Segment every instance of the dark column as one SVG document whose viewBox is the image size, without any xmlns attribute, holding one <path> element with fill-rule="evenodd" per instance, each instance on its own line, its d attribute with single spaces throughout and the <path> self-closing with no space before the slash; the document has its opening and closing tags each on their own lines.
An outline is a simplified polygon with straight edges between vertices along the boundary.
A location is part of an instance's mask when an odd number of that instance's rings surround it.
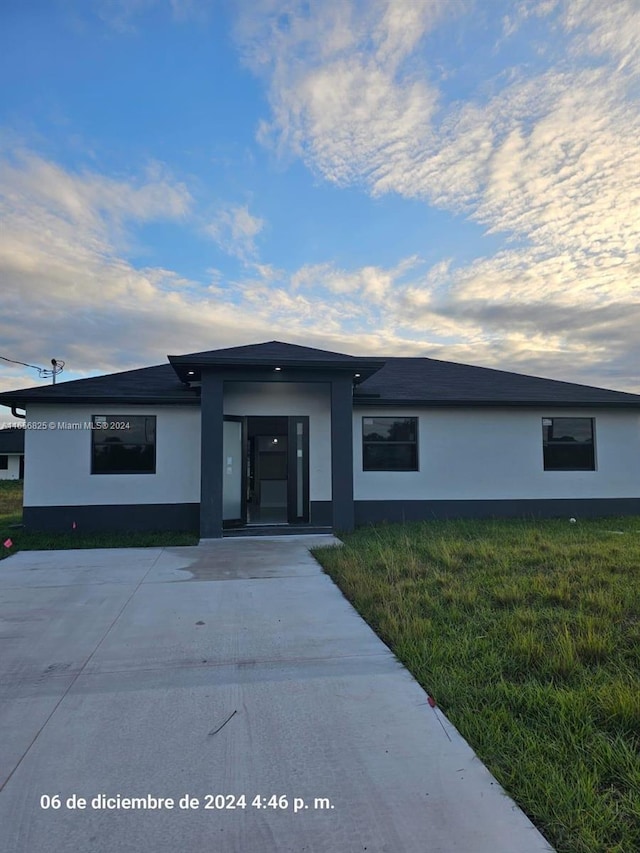
<svg viewBox="0 0 640 853">
<path fill-rule="evenodd" d="M 352 381 L 350 376 L 331 380 L 331 455 L 333 526 L 334 530 L 351 531 L 354 527 L 353 478 L 352 396 Z"/>
<path fill-rule="evenodd" d="M 200 512 L 200 538 L 220 538 L 222 534 L 223 498 L 222 492 L 223 484 L 223 379 L 212 372 L 203 370 L 201 380 L 201 489 Z"/>
</svg>

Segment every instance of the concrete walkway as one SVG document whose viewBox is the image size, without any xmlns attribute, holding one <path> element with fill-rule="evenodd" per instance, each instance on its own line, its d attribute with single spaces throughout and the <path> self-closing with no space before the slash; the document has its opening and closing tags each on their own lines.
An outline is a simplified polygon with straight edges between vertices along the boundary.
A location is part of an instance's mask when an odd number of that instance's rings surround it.
<svg viewBox="0 0 640 853">
<path fill-rule="evenodd" d="M 439 711 L 429 707 L 425 693 L 349 605 L 308 552 L 309 546 L 336 542 L 331 536 L 223 540 L 186 548 L 22 552 L 0 563 L 0 853 L 175 853 L 180 850 L 213 853 L 353 853 L 540 853 L 551 849 Z M 105 808 L 100 796 L 174 798 L 173 808 L 143 800 L 144 809 Z M 198 808 L 184 808 L 184 796 L 198 800 Z M 52 795 L 60 796 L 60 808 L 46 808 Z M 73 796 L 86 799 L 86 808 L 73 808 Z"/>
</svg>

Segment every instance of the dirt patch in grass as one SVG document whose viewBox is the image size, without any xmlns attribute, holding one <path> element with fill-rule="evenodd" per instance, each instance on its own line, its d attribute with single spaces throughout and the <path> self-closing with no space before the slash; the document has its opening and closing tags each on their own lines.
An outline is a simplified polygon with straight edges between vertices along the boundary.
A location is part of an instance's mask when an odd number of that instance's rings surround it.
<svg viewBox="0 0 640 853">
<path fill-rule="evenodd" d="M 640 518 L 621 518 L 583 521 L 570 525 L 567 520 L 531 521 L 456 521 L 384 526 L 359 530 L 345 538 L 344 547 L 315 550 L 317 558 L 368 622 L 437 702 L 503 785 L 560 853 L 637 853 L 640 849 Z"/>
</svg>

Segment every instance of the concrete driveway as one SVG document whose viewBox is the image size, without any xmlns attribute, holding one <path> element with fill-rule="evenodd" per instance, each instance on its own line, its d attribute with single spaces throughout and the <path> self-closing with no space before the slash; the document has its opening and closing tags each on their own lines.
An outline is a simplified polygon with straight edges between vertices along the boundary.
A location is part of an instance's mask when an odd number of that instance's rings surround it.
<svg viewBox="0 0 640 853">
<path fill-rule="evenodd" d="M 439 711 L 429 707 L 425 693 L 350 606 L 308 552 L 310 546 L 335 542 L 331 536 L 234 539 L 185 548 L 22 552 L 0 563 L 0 851 L 4 853 L 130 853 L 314 851 L 332 853 L 540 853 L 551 849 Z M 101 797 L 141 798 L 135 803 Z M 148 797 L 174 799 L 159 805 Z"/>
</svg>

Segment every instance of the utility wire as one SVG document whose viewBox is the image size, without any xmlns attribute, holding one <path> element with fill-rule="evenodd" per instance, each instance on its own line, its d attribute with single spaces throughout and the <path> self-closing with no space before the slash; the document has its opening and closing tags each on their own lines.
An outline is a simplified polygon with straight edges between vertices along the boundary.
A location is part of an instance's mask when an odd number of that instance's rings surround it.
<svg viewBox="0 0 640 853">
<path fill-rule="evenodd" d="M 9 358 L 8 357 L 0 356 L 0 360 L 14 364 L 25 366 L 38 371 L 40 378 L 48 378 L 52 377 L 55 384 L 55 376 L 60 373 L 61 373 L 64 368 L 65 362 L 60 360 L 53 359 L 51 360 L 52 368 L 45 368 Z"/>
<path fill-rule="evenodd" d="M 0 356 L 0 360 L 1 360 L 29 367 L 41 371 L 45 369 L 43 368 L 23 362 L 5 357 Z"/>
</svg>

